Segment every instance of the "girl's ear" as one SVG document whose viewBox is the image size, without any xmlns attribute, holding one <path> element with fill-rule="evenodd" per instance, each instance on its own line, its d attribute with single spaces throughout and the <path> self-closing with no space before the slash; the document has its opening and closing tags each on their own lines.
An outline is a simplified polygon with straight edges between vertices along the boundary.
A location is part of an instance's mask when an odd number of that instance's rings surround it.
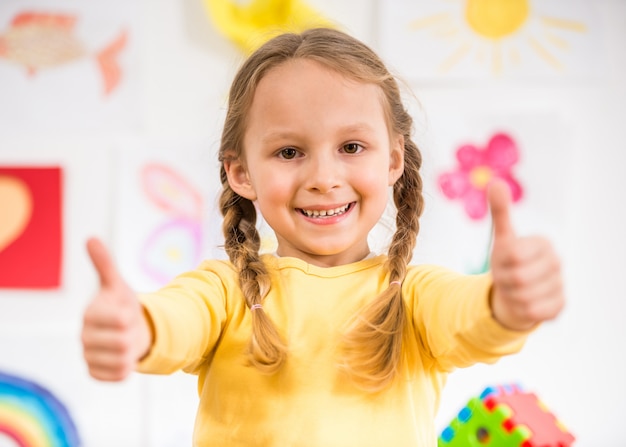
<svg viewBox="0 0 626 447">
<path fill-rule="evenodd" d="M 398 179 L 400 178 L 404 171 L 404 138 L 402 135 L 398 135 L 396 139 L 392 141 L 390 152 L 389 177 L 389 186 L 393 186 Z"/>
<path fill-rule="evenodd" d="M 232 190 L 239 195 L 251 201 L 255 201 L 257 196 L 249 177 L 248 172 L 241 158 L 233 156 L 234 157 L 225 157 L 223 163 L 224 168 L 227 176 L 228 182 Z"/>
</svg>

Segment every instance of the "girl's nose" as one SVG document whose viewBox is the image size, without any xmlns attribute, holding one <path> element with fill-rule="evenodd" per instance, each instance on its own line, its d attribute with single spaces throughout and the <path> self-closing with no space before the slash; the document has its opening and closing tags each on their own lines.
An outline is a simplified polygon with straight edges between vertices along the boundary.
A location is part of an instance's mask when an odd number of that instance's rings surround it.
<svg viewBox="0 0 626 447">
<path fill-rule="evenodd" d="M 308 163 L 308 168 L 306 173 L 305 184 L 307 189 L 315 192 L 326 193 L 340 186 L 341 182 L 341 169 L 336 160 L 331 156 L 312 156 Z"/>
</svg>

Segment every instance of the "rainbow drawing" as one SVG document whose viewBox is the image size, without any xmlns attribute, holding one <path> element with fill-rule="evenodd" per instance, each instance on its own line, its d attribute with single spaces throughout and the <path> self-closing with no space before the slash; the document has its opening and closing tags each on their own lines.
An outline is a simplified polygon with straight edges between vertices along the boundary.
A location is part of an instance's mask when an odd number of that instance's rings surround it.
<svg viewBox="0 0 626 447">
<path fill-rule="evenodd" d="M 81 446 L 76 427 L 64 405 L 49 391 L 40 385 L 25 379 L 0 372 L 0 440 L 4 437 L 15 443 L 17 447 L 74 447 Z"/>
</svg>

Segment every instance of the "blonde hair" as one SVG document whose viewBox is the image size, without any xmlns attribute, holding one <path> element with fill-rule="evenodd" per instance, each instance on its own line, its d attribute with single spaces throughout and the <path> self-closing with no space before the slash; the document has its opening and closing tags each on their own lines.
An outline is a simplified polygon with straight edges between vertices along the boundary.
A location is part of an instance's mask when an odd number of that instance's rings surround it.
<svg viewBox="0 0 626 447">
<path fill-rule="evenodd" d="M 344 340 L 344 367 L 358 386 L 371 391 L 380 390 L 393 380 L 401 360 L 401 347 L 406 318 L 406 312 L 400 286 L 412 256 L 419 228 L 419 218 L 423 209 L 420 151 L 411 138 L 413 122 L 402 102 L 397 82 L 377 55 L 366 45 L 345 33 L 331 29 L 319 28 L 305 31 L 300 34 L 284 34 L 274 38 L 262 46 L 247 59 L 237 73 L 232 84 L 219 155 L 222 164 L 220 174 L 223 190 L 220 200 L 226 251 L 231 261 L 240 273 L 240 286 L 249 308 L 262 302 L 270 287 L 270 278 L 259 256 L 260 238 L 256 228 L 256 211 L 253 203 L 237 194 L 230 188 L 223 163 L 230 157 L 243 157 L 243 140 L 248 112 L 258 83 L 269 70 L 291 59 L 303 58 L 315 61 L 340 74 L 360 82 L 378 85 L 383 93 L 383 101 L 390 134 L 404 136 L 404 172 L 393 187 L 393 198 L 397 209 L 396 228 L 388 253 L 389 286 L 356 317 L 346 332 Z M 263 309 L 256 306 L 251 316 L 253 331 L 249 347 L 250 362 L 262 371 L 272 373 L 279 369 L 287 354 L 286 344 Z"/>
</svg>

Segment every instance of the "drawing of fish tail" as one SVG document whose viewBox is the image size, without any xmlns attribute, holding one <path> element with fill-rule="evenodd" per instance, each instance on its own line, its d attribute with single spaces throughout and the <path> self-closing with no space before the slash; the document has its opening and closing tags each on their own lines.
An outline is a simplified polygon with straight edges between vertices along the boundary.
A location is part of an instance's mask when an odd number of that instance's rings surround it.
<svg viewBox="0 0 626 447">
<path fill-rule="evenodd" d="M 117 60 L 120 52 L 125 48 L 127 41 L 127 32 L 123 30 L 117 38 L 101 51 L 97 54 L 96 58 L 103 78 L 104 88 L 104 94 L 108 95 L 117 87 L 121 80 L 122 74 L 121 68 Z"/>
<path fill-rule="evenodd" d="M 2 37 L 0 37 L 0 57 L 6 57 L 6 56 L 8 52 L 8 46 L 6 43 L 4 38 Z"/>
</svg>

